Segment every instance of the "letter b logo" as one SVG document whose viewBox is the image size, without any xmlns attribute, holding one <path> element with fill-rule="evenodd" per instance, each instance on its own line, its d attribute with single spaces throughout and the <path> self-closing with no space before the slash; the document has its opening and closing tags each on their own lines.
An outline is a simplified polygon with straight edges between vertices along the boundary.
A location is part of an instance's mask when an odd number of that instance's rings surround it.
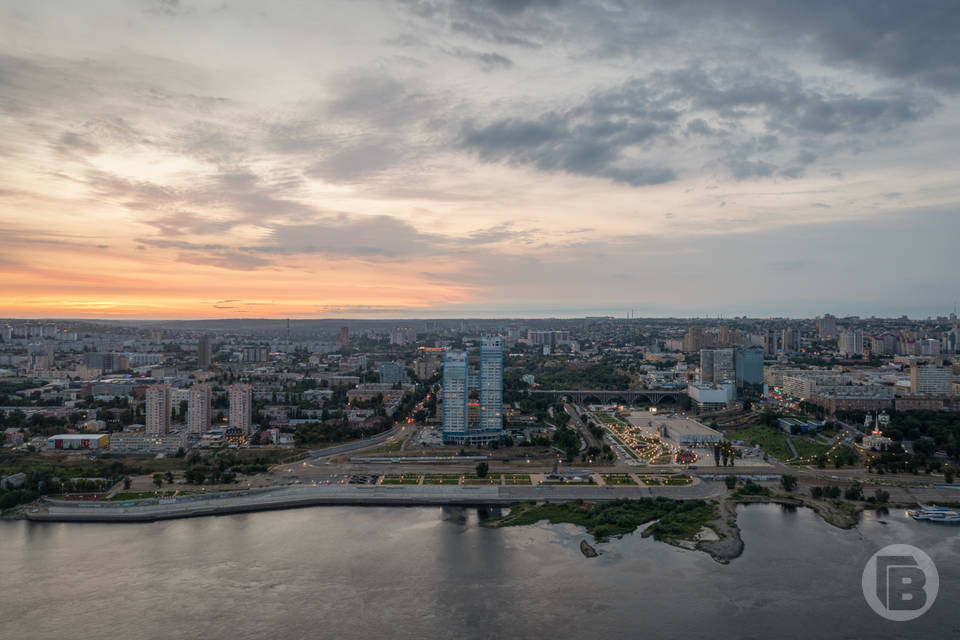
<svg viewBox="0 0 960 640">
<path fill-rule="evenodd" d="M 876 613 L 889 620 L 896 621 L 906 621 L 919 617 L 932 605 L 937 595 L 939 584 L 939 577 L 935 566 L 930 558 L 922 551 L 909 545 L 891 545 L 882 549 L 872 556 L 865 567 L 862 578 L 863 591 L 867 602 Z"/>
</svg>

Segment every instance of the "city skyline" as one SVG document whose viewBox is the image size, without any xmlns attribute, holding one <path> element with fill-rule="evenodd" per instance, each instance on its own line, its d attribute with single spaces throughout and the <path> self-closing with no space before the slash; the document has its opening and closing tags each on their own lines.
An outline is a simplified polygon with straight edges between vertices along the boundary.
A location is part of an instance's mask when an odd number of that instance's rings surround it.
<svg viewBox="0 0 960 640">
<path fill-rule="evenodd" d="M 805 10 L 789 3 L 652 3 L 630 11 L 610 3 L 512 2 L 325 3 L 321 5 L 237 3 L 220 6 L 174 2 L 5 4 L 0 10 L 0 123 L 5 135 L 0 173 L 0 316 L 116 318 L 578 316 L 637 310 L 639 316 L 742 315 L 936 315 L 952 311 L 960 295 L 951 264 L 953 238 L 960 234 L 953 150 L 959 145 L 957 98 L 960 52 L 955 11 L 934 3 L 820 4 Z"/>
</svg>

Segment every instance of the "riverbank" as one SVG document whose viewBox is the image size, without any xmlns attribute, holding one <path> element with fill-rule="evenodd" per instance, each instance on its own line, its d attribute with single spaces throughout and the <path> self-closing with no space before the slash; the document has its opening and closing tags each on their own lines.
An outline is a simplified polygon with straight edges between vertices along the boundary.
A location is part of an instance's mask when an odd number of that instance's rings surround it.
<svg viewBox="0 0 960 640">
<path fill-rule="evenodd" d="M 530 525 L 544 520 L 553 524 L 566 523 L 582 526 L 599 543 L 606 542 L 612 537 L 618 538 L 642 528 L 641 535 L 682 548 L 707 552 L 716 562 L 725 563 L 742 554 L 743 544 L 736 525 L 735 514 L 731 515 L 727 500 L 673 500 L 664 498 L 623 500 L 600 504 L 580 502 L 566 503 L 518 503 L 512 506 L 509 513 L 501 517 L 483 521 L 482 526 L 494 528 Z"/>
<path fill-rule="evenodd" d="M 775 504 L 788 507 L 807 507 L 829 525 L 846 530 L 856 527 L 860 520 L 860 514 L 873 505 L 842 500 L 817 499 L 801 494 L 771 493 L 762 495 L 745 495 L 733 493 L 708 501 L 687 501 L 688 507 L 682 510 L 661 506 L 640 501 L 635 506 L 613 503 L 602 504 L 579 503 L 558 504 L 544 503 L 519 503 L 511 506 L 511 511 L 506 516 L 482 522 L 483 526 L 492 527 L 524 526 L 545 520 L 553 524 L 568 523 L 583 526 L 598 544 L 630 533 L 647 524 L 640 534 L 680 548 L 704 552 L 720 564 L 726 564 L 742 555 L 744 546 L 737 520 L 737 506 L 753 504 Z M 888 504 L 879 508 L 896 508 L 910 505 Z M 678 517 L 685 512 L 687 517 Z"/>
<path fill-rule="evenodd" d="M 507 506 L 522 502 L 549 502 L 556 503 L 577 502 L 603 503 L 624 499 L 637 500 L 661 497 L 676 500 L 702 500 L 723 494 L 723 487 L 713 482 L 680 487 L 617 487 L 560 485 L 556 486 L 430 485 L 301 485 L 268 489 L 232 492 L 228 494 L 202 495 L 123 502 L 81 502 L 45 499 L 28 507 L 23 514 L 26 519 L 37 521 L 80 522 L 141 522 L 323 505 L 390 506 L 462 506 L 466 507 Z"/>
</svg>

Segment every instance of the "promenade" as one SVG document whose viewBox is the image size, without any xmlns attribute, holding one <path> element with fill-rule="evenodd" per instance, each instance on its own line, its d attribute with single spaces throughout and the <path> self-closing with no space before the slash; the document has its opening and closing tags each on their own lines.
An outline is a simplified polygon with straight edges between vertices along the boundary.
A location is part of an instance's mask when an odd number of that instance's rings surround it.
<svg viewBox="0 0 960 640">
<path fill-rule="evenodd" d="M 154 499 L 131 502 L 78 502 L 45 500 L 37 510 L 27 510 L 25 518 L 35 521 L 104 522 L 146 522 L 162 520 L 325 505 L 390 506 L 505 506 L 522 501 L 607 501 L 623 498 L 635 499 L 660 496 L 677 499 L 703 499 L 723 495 L 723 482 L 702 482 L 689 486 L 554 486 L 428 486 L 424 485 L 374 486 L 363 485 L 329 486 L 299 486 L 246 491 L 206 496 L 191 496 L 161 501 Z"/>
</svg>

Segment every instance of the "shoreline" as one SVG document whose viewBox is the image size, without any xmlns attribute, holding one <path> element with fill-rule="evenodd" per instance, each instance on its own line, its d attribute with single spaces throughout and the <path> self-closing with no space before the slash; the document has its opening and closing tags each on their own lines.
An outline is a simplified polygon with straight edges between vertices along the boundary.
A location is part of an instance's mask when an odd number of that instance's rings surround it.
<svg viewBox="0 0 960 640">
<path fill-rule="evenodd" d="M 661 497 L 681 502 L 701 499 L 715 508 L 716 517 L 702 521 L 696 532 L 682 536 L 669 534 L 655 537 L 658 541 L 687 550 L 704 552 L 719 564 L 727 564 L 742 555 L 745 547 L 737 519 L 737 505 L 771 504 L 812 509 L 826 524 L 843 529 L 855 528 L 860 520 L 860 514 L 871 505 L 842 501 L 822 500 L 801 494 L 785 494 L 737 496 L 719 486 L 702 483 L 699 495 L 690 495 L 689 487 L 636 488 L 628 490 L 599 487 L 468 487 L 430 488 L 410 486 L 292 487 L 264 489 L 186 498 L 162 503 L 156 499 L 117 503 L 89 503 L 42 499 L 38 502 L 19 506 L 1 516 L 5 520 L 23 519 L 34 522 L 144 523 L 187 518 L 218 516 L 310 507 L 332 506 L 421 507 L 454 506 L 473 508 L 533 508 L 556 504 L 581 504 L 594 505 L 624 499 L 633 501 Z M 501 517 L 480 524 L 489 527 L 508 526 Z M 902 504 L 890 502 L 885 508 L 899 508 Z M 592 534 L 595 542 L 602 542 L 605 537 Z M 640 529 L 645 529 L 653 522 L 645 522 Z M 614 533 L 611 537 L 620 537 L 626 533 Z"/>
</svg>

